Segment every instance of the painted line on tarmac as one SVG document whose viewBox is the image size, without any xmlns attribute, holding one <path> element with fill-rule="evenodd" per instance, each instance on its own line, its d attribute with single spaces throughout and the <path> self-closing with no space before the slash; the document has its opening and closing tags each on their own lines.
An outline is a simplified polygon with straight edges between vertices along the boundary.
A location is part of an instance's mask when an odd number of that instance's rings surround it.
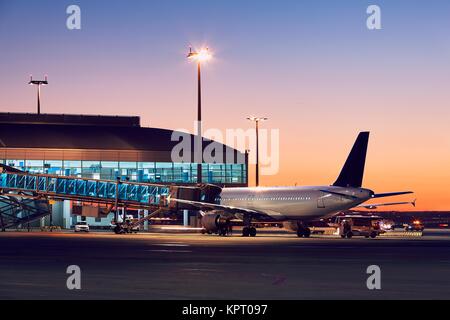
<svg viewBox="0 0 450 320">
<path fill-rule="evenodd" d="M 164 250 L 162 249 L 158 250 L 154 249 L 152 250 L 146 250 L 144 251 L 151 252 L 168 253 L 191 253 L 194 251 L 190 250 Z"/>
<path fill-rule="evenodd" d="M 327 249 L 327 250 L 331 248 L 336 249 L 351 249 L 360 248 L 360 246 L 336 246 L 328 247 L 330 246 L 325 246 L 317 245 L 319 246 L 307 245 L 303 245 L 305 246 L 299 245 L 295 245 L 297 246 L 287 246 L 290 248 L 306 248 L 323 249 Z"/>
<path fill-rule="evenodd" d="M 173 247 L 187 247 L 191 246 L 189 244 L 177 243 L 162 243 L 160 244 L 154 244 L 154 246 Z"/>
</svg>

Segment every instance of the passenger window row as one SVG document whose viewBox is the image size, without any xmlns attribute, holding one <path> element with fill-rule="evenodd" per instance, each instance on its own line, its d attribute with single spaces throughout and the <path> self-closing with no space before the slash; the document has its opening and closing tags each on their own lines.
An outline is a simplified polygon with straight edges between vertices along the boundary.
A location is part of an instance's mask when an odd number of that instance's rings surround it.
<svg viewBox="0 0 450 320">
<path fill-rule="evenodd" d="M 216 201 L 224 200 L 222 201 L 247 201 L 251 200 L 258 201 L 294 201 L 311 200 L 311 197 L 260 197 L 256 197 L 232 198 L 222 198 L 224 197 L 216 199 Z"/>
</svg>

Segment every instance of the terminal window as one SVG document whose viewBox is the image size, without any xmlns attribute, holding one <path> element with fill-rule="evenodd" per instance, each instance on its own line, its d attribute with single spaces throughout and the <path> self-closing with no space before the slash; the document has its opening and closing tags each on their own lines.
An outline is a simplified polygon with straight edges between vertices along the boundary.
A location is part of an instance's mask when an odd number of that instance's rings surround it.
<svg viewBox="0 0 450 320">
<path fill-rule="evenodd" d="M 132 181 L 145 182 L 172 183 L 197 183 L 197 164 L 193 163 L 148 162 L 127 162 L 105 161 L 47 160 L 28 160 L 6 159 L 0 161 L 2 163 L 18 169 L 32 173 L 41 173 L 55 175 L 73 176 L 85 178 L 90 178 L 108 180 L 114 180 L 118 177 L 124 180 L 128 179 Z M 202 164 L 202 183 L 223 184 L 244 184 L 247 180 L 246 164 Z"/>
</svg>

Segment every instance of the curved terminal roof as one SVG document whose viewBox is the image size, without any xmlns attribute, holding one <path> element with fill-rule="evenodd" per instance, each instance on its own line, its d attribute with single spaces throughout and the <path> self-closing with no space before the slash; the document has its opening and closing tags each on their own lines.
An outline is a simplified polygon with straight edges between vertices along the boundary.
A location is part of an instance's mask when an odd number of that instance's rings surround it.
<svg viewBox="0 0 450 320">
<path fill-rule="evenodd" d="M 95 126 L 88 126 L 84 125 L 74 126 L 35 124 L 0 124 L 0 146 L 11 148 L 41 148 L 64 149 L 85 149 L 130 150 L 169 151 L 179 142 L 171 141 L 172 131 L 163 129 L 135 127 Z"/>
<path fill-rule="evenodd" d="M 70 115 L 47 115 L 0 113 L 0 148 L 70 149 L 121 150 L 162 151 L 170 152 L 180 141 L 172 141 L 172 130 L 153 128 L 145 128 L 140 126 L 138 117 L 92 116 Z M 225 151 L 240 152 L 223 144 Z M 195 136 L 188 134 L 191 138 L 192 146 Z M 204 142 L 204 147 L 212 142 Z"/>
</svg>

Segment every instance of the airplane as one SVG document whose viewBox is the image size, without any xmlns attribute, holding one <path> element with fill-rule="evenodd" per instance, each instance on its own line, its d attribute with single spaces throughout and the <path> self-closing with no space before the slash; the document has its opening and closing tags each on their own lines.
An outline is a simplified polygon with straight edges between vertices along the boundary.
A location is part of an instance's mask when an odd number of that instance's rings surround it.
<svg viewBox="0 0 450 320">
<path fill-rule="evenodd" d="M 342 211 L 360 207 L 373 209 L 386 205 L 411 204 L 415 206 L 415 200 L 411 202 L 394 202 L 362 205 L 368 200 L 414 193 L 410 191 L 406 191 L 383 193 L 376 193 L 370 189 L 362 188 L 362 184 L 369 137 L 370 132 L 360 132 L 336 181 L 330 186 L 276 187 L 219 188 L 213 198 L 209 201 L 194 201 L 177 198 L 172 198 L 168 201 L 174 201 L 192 207 L 200 212 L 202 216 L 202 224 L 206 232 L 226 235 L 231 220 L 239 219 L 243 221 L 244 225 L 242 236 L 256 236 L 257 231 L 252 225 L 252 221 L 260 221 L 285 222 L 292 230 L 297 232 L 298 237 L 310 237 L 311 231 L 308 226 L 308 222 L 322 218 L 332 217 Z"/>
</svg>

